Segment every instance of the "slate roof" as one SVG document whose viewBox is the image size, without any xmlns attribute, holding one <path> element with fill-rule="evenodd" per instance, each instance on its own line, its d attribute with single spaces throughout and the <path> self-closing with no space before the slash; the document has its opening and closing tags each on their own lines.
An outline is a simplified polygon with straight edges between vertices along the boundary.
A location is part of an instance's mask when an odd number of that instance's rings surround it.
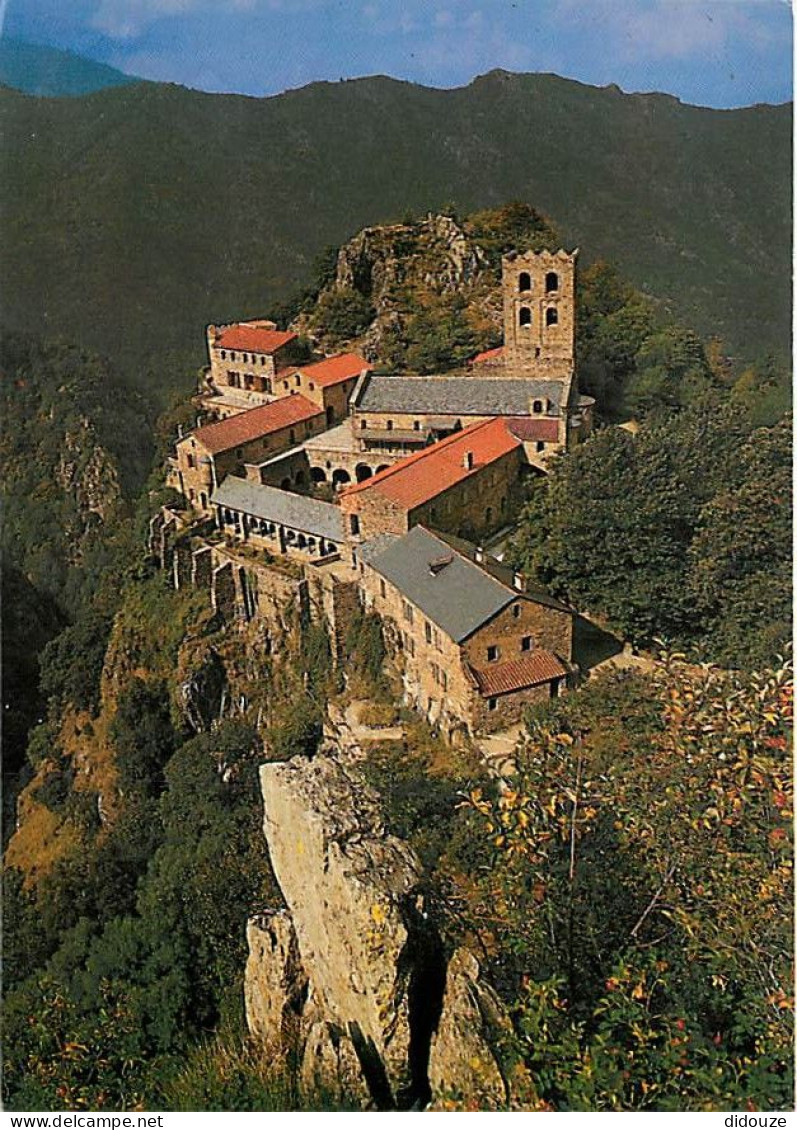
<svg viewBox="0 0 797 1130">
<path fill-rule="evenodd" d="M 386 549 L 394 542 L 398 540 L 398 536 L 390 533 L 381 533 L 361 543 L 357 548 L 357 557 L 366 563 L 370 564 L 374 558 Z"/>
<path fill-rule="evenodd" d="M 228 475 L 212 494 L 211 503 L 285 526 L 298 531 L 340 543 L 345 538 L 343 517 L 338 507 L 332 504 Z"/>
<path fill-rule="evenodd" d="M 515 597 L 521 597 L 557 610 L 573 614 L 573 610 L 566 604 L 552 596 L 543 588 L 530 582 L 524 577 L 522 591 L 514 587 L 515 571 L 488 553 L 482 551 L 482 560 L 478 567 L 512 590 Z M 436 531 L 435 536 L 471 562 L 476 563 L 477 547 L 471 542 L 452 534 Z"/>
<path fill-rule="evenodd" d="M 255 325 L 243 323 L 239 323 L 224 329 L 213 345 L 223 348 L 265 354 L 271 354 L 298 337 L 295 333 L 268 329 Z"/>
<path fill-rule="evenodd" d="M 343 493 L 347 496 L 377 492 L 405 509 L 412 509 L 435 497 L 456 484 L 476 474 L 481 469 L 519 447 L 521 442 L 510 432 L 504 419 L 496 418 L 477 422 L 432 445 L 410 455 L 361 483 L 347 488 Z M 472 466 L 465 466 L 466 453 L 472 456 Z"/>
<path fill-rule="evenodd" d="M 413 414 L 507 416 L 525 416 L 530 414 L 530 401 L 534 398 L 547 398 L 557 412 L 559 408 L 564 382 L 528 379 L 477 378 L 467 376 L 447 377 L 407 377 L 370 374 L 356 396 L 356 407 L 359 412 L 391 412 Z"/>
<path fill-rule="evenodd" d="M 522 599 L 537 600 L 534 595 L 512 589 L 456 550 L 450 543 L 422 526 L 416 526 L 405 535 L 394 540 L 384 548 L 369 552 L 369 565 L 401 592 L 403 596 L 456 642 L 460 643 L 512 602 Z"/>
<path fill-rule="evenodd" d="M 554 654 L 543 649 L 536 649 L 525 655 L 502 664 L 496 664 L 484 669 L 469 668 L 475 679 L 480 693 L 484 697 L 492 697 L 548 682 L 567 675 L 567 669 Z"/>
<path fill-rule="evenodd" d="M 299 394 L 293 394 L 196 429 L 190 436 L 205 447 L 213 455 L 248 443 L 292 425 L 321 415 L 323 411 L 320 407 Z"/>
</svg>

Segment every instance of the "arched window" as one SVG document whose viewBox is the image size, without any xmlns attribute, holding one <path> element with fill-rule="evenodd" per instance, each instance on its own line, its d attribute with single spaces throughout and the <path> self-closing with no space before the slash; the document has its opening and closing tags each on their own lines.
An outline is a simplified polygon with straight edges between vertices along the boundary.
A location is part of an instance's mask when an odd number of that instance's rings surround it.
<svg viewBox="0 0 797 1130">
<path fill-rule="evenodd" d="M 559 287 L 559 278 L 556 272 L 548 272 L 546 275 L 546 293 L 558 291 Z"/>
<path fill-rule="evenodd" d="M 529 272 L 521 272 L 518 279 L 518 290 L 520 294 L 531 290 L 531 278 Z"/>
<path fill-rule="evenodd" d="M 531 308 L 526 306 L 521 306 L 519 312 L 519 327 L 530 327 L 532 322 L 532 315 Z"/>
<path fill-rule="evenodd" d="M 534 414 L 541 414 L 543 411 L 543 404 L 541 400 L 534 400 L 533 402 L 532 409 Z"/>
<path fill-rule="evenodd" d="M 226 359 L 227 354 L 226 351 L 227 350 L 221 350 L 221 357 L 222 359 Z"/>
<path fill-rule="evenodd" d="M 554 307 L 548 307 L 546 310 L 546 326 L 558 325 L 558 310 Z"/>
</svg>

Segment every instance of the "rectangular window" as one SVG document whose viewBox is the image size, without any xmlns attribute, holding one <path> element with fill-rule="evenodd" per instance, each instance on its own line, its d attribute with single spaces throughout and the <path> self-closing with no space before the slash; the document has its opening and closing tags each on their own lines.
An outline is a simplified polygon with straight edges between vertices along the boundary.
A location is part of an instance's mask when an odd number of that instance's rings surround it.
<svg viewBox="0 0 797 1130">
<path fill-rule="evenodd" d="M 380 594 L 382 598 L 386 598 L 386 585 L 384 580 L 380 578 Z"/>
<path fill-rule="evenodd" d="M 448 679 L 447 675 L 445 671 L 441 670 L 440 673 L 440 682 L 443 690 L 448 690 Z"/>
<path fill-rule="evenodd" d="M 521 611 L 521 605 L 517 603 L 513 605 L 512 610 L 513 615 L 515 618 L 519 618 Z"/>
<path fill-rule="evenodd" d="M 497 700 L 494 696 L 488 699 L 488 710 L 493 711 L 497 709 Z"/>
<path fill-rule="evenodd" d="M 413 624 L 413 610 L 408 602 L 404 601 L 403 604 L 403 614 L 404 618 L 408 623 Z"/>
<path fill-rule="evenodd" d="M 533 646 L 533 638 L 530 636 L 525 636 L 521 638 L 521 650 L 525 652 L 532 650 Z"/>
<path fill-rule="evenodd" d="M 425 626 L 425 636 L 426 642 L 430 644 L 432 641 L 432 628 L 430 623 L 426 621 Z"/>
<path fill-rule="evenodd" d="M 497 661 L 499 654 L 499 650 L 497 645 L 491 645 L 487 647 L 487 660 L 490 662 Z"/>
</svg>

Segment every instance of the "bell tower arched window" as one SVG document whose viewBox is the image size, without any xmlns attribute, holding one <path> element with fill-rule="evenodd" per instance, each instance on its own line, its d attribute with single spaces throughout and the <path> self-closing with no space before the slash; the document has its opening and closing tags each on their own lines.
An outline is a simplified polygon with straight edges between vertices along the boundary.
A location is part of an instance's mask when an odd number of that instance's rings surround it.
<svg viewBox="0 0 797 1130">
<path fill-rule="evenodd" d="M 523 305 L 519 310 L 519 315 L 518 319 L 520 327 L 530 327 L 532 322 L 532 315 L 531 308 Z"/>
<path fill-rule="evenodd" d="M 546 326 L 553 326 L 558 324 L 558 310 L 554 307 L 549 307 L 546 311 Z"/>
<path fill-rule="evenodd" d="M 548 272 L 546 275 L 546 280 L 545 284 L 546 288 L 546 293 L 550 293 L 558 291 L 559 287 L 559 278 L 557 272 Z"/>
<path fill-rule="evenodd" d="M 518 290 L 520 294 L 531 290 L 531 275 L 527 272 L 520 272 L 518 280 Z"/>
</svg>

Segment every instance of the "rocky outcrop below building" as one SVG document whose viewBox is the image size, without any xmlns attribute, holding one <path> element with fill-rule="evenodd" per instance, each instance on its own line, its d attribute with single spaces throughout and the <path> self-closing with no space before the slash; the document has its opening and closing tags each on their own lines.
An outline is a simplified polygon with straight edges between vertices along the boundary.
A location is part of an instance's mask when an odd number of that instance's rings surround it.
<svg viewBox="0 0 797 1130">
<path fill-rule="evenodd" d="M 268 764 L 261 768 L 265 834 L 272 865 L 287 908 L 265 909 L 250 919 L 247 932 L 249 951 L 245 980 L 246 1017 L 250 1031 L 266 1055 L 293 1071 L 302 1089 L 368 1109 L 418 1109 L 478 1094 L 480 1109 L 504 1108 L 510 1099 L 495 1048 L 509 1023 L 495 993 L 482 981 L 477 960 L 465 950 L 448 951 L 423 892 L 421 868 L 412 848 L 385 829 L 380 801 L 352 761 L 335 749 L 316 758 Z"/>
</svg>

